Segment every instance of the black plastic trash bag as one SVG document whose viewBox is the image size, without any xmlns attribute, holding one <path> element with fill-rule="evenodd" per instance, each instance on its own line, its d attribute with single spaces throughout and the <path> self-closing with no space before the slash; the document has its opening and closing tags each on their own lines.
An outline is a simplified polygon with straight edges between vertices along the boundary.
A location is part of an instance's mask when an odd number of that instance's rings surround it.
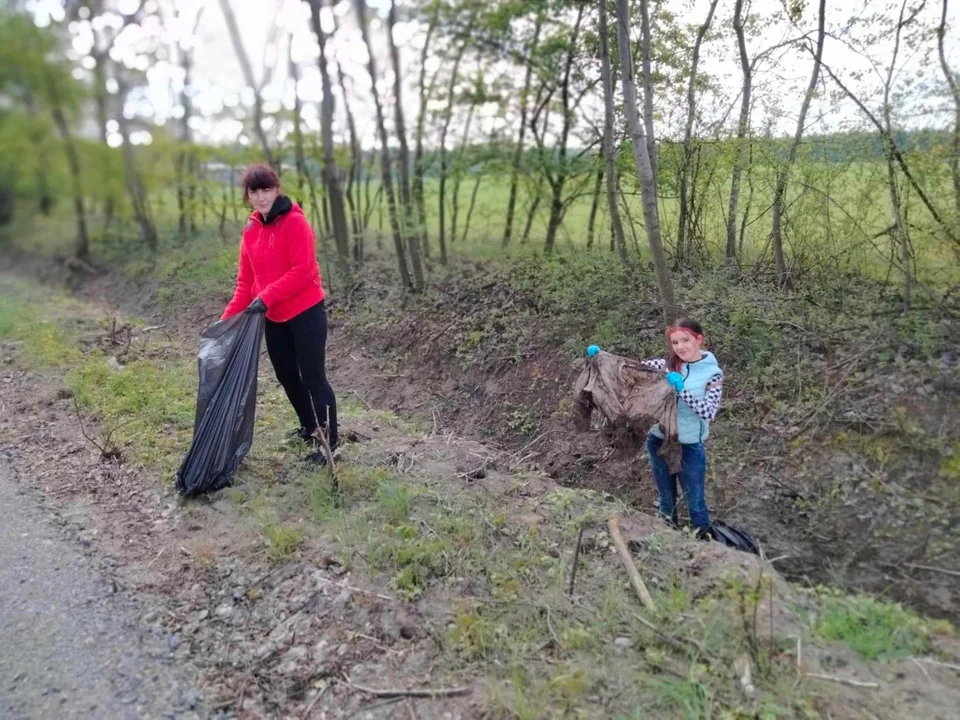
<svg viewBox="0 0 960 720">
<path fill-rule="evenodd" d="M 759 545 L 754 537 L 744 530 L 715 519 L 712 524 L 708 532 L 713 539 L 726 545 L 742 551 L 759 555 Z"/>
<path fill-rule="evenodd" d="M 226 320 L 215 323 L 201 333 L 198 352 L 199 384 L 193 441 L 177 472 L 177 488 L 181 494 L 190 496 L 221 489 L 229 484 L 230 477 L 251 448 L 254 428 L 258 366 L 265 316 L 260 313 L 241 313 Z"/>
</svg>

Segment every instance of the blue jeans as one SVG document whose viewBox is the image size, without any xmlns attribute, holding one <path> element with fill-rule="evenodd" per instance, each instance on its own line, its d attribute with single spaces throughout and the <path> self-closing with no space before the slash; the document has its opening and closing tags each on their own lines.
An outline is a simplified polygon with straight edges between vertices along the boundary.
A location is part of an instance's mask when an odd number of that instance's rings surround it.
<svg viewBox="0 0 960 720">
<path fill-rule="evenodd" d="M 698 530 L 709 528 L 710 524 L 705 498 L 706 454 L 703 443 L 682 444 L 681 469 L 679 475 L 670 475 L 666 461 L 656 454 L 664 441 L 652 434 L 647 436 L 647 446 L 652 472 L 659 493 L 659 508 L 662 515 L 677 524 L 677 481 L 678 479 L 686 501 L 692 524 Z"/>
</svg>

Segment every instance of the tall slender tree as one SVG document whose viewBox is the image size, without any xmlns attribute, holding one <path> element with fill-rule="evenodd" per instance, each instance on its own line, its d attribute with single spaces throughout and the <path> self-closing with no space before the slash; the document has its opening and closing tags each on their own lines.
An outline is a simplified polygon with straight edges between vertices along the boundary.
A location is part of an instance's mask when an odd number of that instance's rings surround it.
<svg viewBox="0 0 960 720">
<path fill-rule="evenodd" d="M 802 102 L 795 132 L 785 164 L 778 171 L 773 201 L 771 242 L 779 286 L 785 289 L 789 279 L 787 266 L 784 255 L 782 236 L 782 224 L 785 194 L 790 173 L 804 132 L 807 115 L 820 78 L 825 36 L 825 22 L 826 0 L 819 0 L 818 15 L 818 30 L 811 77 Z"/>
<path fill-rule="evenodd" d="M 624 109 L 633 146 L 634 159 L 641 188 L 641 197 L 647 237 L 650 248 L 664 315 L 667 322 L 672 322 L 678 314 L 670 271 L 668 267 L 661 234 L 655 182 L 643 125 L 639 116 L 636 87 L 629 35 L 629 11 L 628 0 L 616 0 L 617 18 L 616 22 Z M 643 4 L 648 0 L 640 0 Z"/>
<path fill-rule="evenodd" d="M 410 155 L 407 142 L 402 90 L 403 82 L 399 52 L 395 42 L 394 34 L 397 12 L 395 0 L 391 0 L 387 21 L 388 44 L 394 76 L 394 111 L 395 133 L 399 142 L 399 153 L 398 157 L 404 234 L 410 257 L 414 278 L 414 285 L 417 290 L 423 290 L 424 278 L 420 249 L 420 232 L 411 192 L 410 173 Z"/>
<path fill-rule="evenodd" d="M 371 43 L 367 17 L 367 9 L 366 0 L 353 0 L 362 36 L 368 55 L 367 67 L 371 83 L 371 91 L 376 113 L 376 119 L 381 148 L 381 174 L 383 191 L 386 198 L 390 225 L 402 283 L 407 288 L 413 288 L 406 257 L 393 181 L 389 148 L 389 139 L 387 133 L 383 108 L 377 85 L 378 76 L 374 49 Z"/>
<path fill-rule="evenodd" d="M 348 262 L 350 253 L 349 236 L 343 195 L 340 183 L 340 178 L 335 158 L 335 145 L 333 133 L 334 105 L 333 85 L 330 78 L 326 54 L 327 36 L 322 26 L 321 17 L 322 0 L 310 0 L 312 27 L 317 39 L 319 49 L 318 66 L 321 76 L 323 96 L 321 103 L 321 135 L 323 154 L 323 185 L 327 199 L 338 258 L 344 264 Z"/>
</svg>

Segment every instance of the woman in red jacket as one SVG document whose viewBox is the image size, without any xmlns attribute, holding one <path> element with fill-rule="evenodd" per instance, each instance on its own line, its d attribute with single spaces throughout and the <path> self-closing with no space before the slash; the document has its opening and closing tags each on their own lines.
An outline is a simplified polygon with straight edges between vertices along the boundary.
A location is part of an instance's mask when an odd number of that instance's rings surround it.
<svg viewBox="0 0 960 720">
<path fill-rule="evenodd" d="M 325 349 L 327 334 L 327 322 L 320 271 L 316 258 L 315 239 L 312 229 L 301 208 L 280 192 L 279 178 L 274 170 L 267 165 L 258 164 L 247 167 L 242 179 L 244 203 L 254 209 L 244 229 L 240 248 L 236 289 L 221 319 L 225 319 L 241 312 L 266 312 L 265 333 L 267 349 L 277 377 L 300 421 L 300 428 L 294 433 L 307 442 L 318 427 L 327 429 L 330 446 L 337 454 L 338 432 L 335 395 L 325 375 Z M 323 453 L 313 452 L 307 457 L 321 464 L 326 462 Z"/>
</svg>

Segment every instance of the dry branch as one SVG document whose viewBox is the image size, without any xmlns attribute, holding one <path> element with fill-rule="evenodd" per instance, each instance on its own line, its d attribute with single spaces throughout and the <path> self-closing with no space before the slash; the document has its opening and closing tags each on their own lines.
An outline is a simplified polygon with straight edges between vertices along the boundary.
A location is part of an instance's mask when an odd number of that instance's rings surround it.
<svg viewBox="0 0 960 720">
<path fill-rule="evenodd" d="M 377 697 L 388 698 L 410 697 L 425 698 L 451 697 L 469 694 L 471 691 L 471 687 L 420 689 L 373 689 L 353 683 L 349 678 L 345 676 L 344 684 L 357 691 Z"/>
<path fill-rule="evenodd" d="M 655 609 L 654 602 L 641 578 L 619 529 L 618 519 L 616 516 L 609 518 L 608 525 L 611 537 L 618 551 L 621 561 L 625 568 L 637 593 L 645 607 L 651 610 Z"/>
<path fill-rule="evenodd" d="M 821 674 L 809 673 L 808 672 L 807 677 L 834 682 L 849 685 L 854 687 L 858 687 L 870 689 L 875 689 L 880 687 L 878 683 L 864 682 L 833 676 Z"/>
</svg>

